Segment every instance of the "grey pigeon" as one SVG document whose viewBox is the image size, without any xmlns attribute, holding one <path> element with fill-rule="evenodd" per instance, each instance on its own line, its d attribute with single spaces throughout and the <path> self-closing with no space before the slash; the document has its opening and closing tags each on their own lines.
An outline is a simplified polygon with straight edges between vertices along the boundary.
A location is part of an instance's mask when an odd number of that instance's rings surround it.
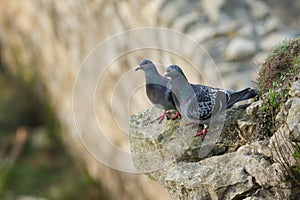
<svg viewBox="0 0 300 200">
<path fill-rule="evenodd" d="M 157 70 L 155 65 L 149 60 L 143 60 L 140 64 L 135 70 L 135 71 L 139 70 L 143 70 L 145 72 L 146 84 L 146 92 L 148 97 L 151 102 L 159 108 L 164 109 L 164 111 L 158 118 L 160 123 L 168 113 L 168 110 L 176 110 L 176 107 L 172 97 L 170 79 L 164 77 L 159 74 Z M 180 114 L 176 111 L 176 115 L 172 117 L 172 119 L 176 119 L 179 115 Z"/>
<path fill-rule="evenodd" d="M 182 70 L 179 66 L 175 65 L 170 65 L 166 70 L 165 76 L 171 78 L 172 92 L 173 98 L 177 109 L 180 113 L 182 117 L 197 124 L 204 124 L 204 128 L 202 131 L 198 130 L 198 134 L 195 135 L 195 137 L 202 135 L 203 140 L 207 132 L 207 125 L 209 122 L 211 117 L 215 114 L 233 106 L 237 102 L 255 97 L 259 92 L 255 89 L 247 88 L 243 90 L 235 92 L 230 90 L 226 90 L 202 85 L 190 84 L 187 79 Z"/>
</svg>

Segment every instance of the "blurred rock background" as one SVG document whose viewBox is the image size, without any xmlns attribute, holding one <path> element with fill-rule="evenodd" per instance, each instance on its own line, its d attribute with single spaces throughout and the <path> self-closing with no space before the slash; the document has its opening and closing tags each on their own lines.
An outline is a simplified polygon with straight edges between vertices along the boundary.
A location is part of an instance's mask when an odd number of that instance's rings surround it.
<svg viewBox="0 0 300 200">
<path fill-rule="evenodd" d="M 296 37 L 299 33 L 300 17 L 299 13 L 300 3 L 296 1 L 221 0 L 215 1 L 202 0 L 198 1 L 188 0 L 182 1 L 154 0 L 150 1 L 122 0 L 107 1 L 103 0 L 85 1 L 70 0 L 66 1 L 18 1 L 2 0 L 0 8 L 0 91 L 1 95 L 0 102 L 0 191 L 1 199 L 122 199 L 170 199 L 167 191 L 141 175 L 120 172 L 106 166 L 90 154 L 77 136 L 73 118 L 72 102 L 73 88 L 78 70 L 84 59 L 95 46 L 111 36 L 130 29 L 154 26 L 169 28 L 186 34 L 205 47 L 221 72 L 224 88 L 239 89 L 253 84 L 250 80 L 255 80 L 257 68 L 270 48 L 285 39 Z M 114 88 L 123 75 L 130 72 L 145 56 L 160 64 L 168 64 L 172 62 L 186 65 L 185 70 L 191 80 L 198 81 L 204 80 L 194 75 L 192 65 L 177 57 L 165 53 L 144 51 L 140 53 L 124 56 L 114 62 L 105 73 L 96 95 L 96 112 L 105 134 L 114 145 L 129 151 L 128 137 L 116 124 L 111 108 L 112 99 L 117 102 L 115 110 L 126 110 L 123 118 L 128 119 L 129 115 L 152 106 L 145 97 L 144 88 L 140 88 L 130 100 L 126 92 L 143 81 L 143 74 L 139 73 L 134 76 L 116 92 Z M 94 103 L 92 99 L 85 98 L 84 94 L 91 86 L 89 81 L 80 82 L 79 93 L 83 94 L 77 109 L 81 112 L 87 123 L 78 125 L 83 133 L 87 133 L 90 140 L 95 141 L 96 150 L 102 141 L 97 138 L 97 124 L 89 123 L 94 114 L 85 110 L 87 104 Z M 117 58 L 120 48 L 128 49 L 132 46 L 139 44 L 139 37 L 135 40 L 127 43 L 123 41 L 114 46 L 107 47 L 107 51 Z M 201 73 L 213 80 L 212 63 L 201 59 Z M 108 147 L 109 156 L 113 159 L 119 159 L 118 154 Z M 100 69 L 104 67 L 100 59 L 96 61 Z M 164 66 L 159 65 L 161 73 Z M 176 49 L 183 45 L 178 43 Z M 185 53 L 189 55 L 189 48 Z"/>
</svg>

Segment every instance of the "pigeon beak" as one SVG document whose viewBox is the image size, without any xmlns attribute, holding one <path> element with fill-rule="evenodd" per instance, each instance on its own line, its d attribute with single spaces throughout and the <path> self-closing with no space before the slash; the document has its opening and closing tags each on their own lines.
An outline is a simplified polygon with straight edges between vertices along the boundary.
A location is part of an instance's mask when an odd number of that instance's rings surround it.
<svg viewBox="0 0 300 200">
<path fill-rule="evenodd" d="M 141 69 L 140 65 L 136 67 L 135 71 L 137 71 Z"/>
</svg>

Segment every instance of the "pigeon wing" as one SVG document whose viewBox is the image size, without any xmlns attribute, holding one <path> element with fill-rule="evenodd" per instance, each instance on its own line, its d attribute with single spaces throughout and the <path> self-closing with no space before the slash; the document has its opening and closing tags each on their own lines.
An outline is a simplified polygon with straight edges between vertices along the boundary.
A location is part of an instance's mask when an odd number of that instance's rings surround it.
<svg viewBox="0 0 300 200">
<path fill-rule="evenodd" d="M 214 105 L 214 100 L 216 91 L 211 88 L 206 86 L 200 85 L 191 84 L 192 87 L 194 91 L 194 96 L 190 100 L 189 106 L 187 112 L 187 116 L 192 119 L 197 120 L 205 120 L 209 118 L 211 116 Z"/>
</svg>

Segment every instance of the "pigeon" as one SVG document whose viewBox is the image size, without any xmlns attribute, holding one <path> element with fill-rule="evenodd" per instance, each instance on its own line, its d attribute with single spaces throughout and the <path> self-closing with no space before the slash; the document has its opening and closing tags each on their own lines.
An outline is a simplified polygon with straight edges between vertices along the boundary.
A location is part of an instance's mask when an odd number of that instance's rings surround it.
<svg viewBox="0 0 300 200">
<path fill-rule="evenodd" d="M 135 70 L 135 71 L 142 70 L 145 72 L 146 84 L 146 92 L 148 97 L 151 102 L 159 108 L 164 110 L 164 112 L 156 119 L 158 119 L 160 123 L 169 112 L 169 110 L 176 110 L 176 107 L 172 97 L 171 85 L 170 82 L 171 80 L 160 75 L 157 70 L 155 65 L 149 60 L 143 60 L 140 64 Z M 176 119 L 180 115 L 177 110 L 175 116 L 172 117 L 172 119 Z"/>
<path fill-rule="evenodd" d="M 198 130 L 195 137 L 202 135 L 203 140 L 206 134 L 209 122 L 212 116 L 232 106 L 237 102 L 255 97 L 259 92 L 255 89 L 247 88 L 240 91 L 225 90 L 223 89 L 215 88 L 203 85 L 194 84 L 190 84 L 187 79 L 182 70 L 179 66 L 175 65 L 170 65 L 166 70 L 164 76 L 171 78 L 172 91 L 173 99 L 175 103 L 176 109 L 178 110 L 182 117 L 191 122 L 187 124 L 204 124 L 204 130 Z"/>
</svg>

